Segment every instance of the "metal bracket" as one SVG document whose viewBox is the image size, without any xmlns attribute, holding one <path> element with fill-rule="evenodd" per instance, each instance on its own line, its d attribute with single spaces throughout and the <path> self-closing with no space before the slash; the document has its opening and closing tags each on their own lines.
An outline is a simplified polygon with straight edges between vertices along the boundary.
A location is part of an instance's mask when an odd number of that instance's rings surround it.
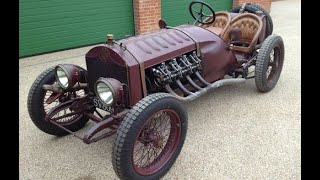
<svg viewBox="0 0 320 180">
<path fill-rule="evenodd" d="M 50 110 L 46 116 L 45 115 L 45 120 L 49 122 L 66 131 L 76 137 L 82 140 L 84 143 L 89 144 L 93 142 L 96 142 L 106 137 L 110 136 L 116 132 L 117 128 L 125 114 L 130 110 L 124 109 L 120 112 L 116 114 L 110 114 L 106 120 L 100 117 L 95 116 L 92 111 L 92 105 L 88 103 L 92 98 L 87 95 L 80 98 L 73 99 L 66 102 L 62 103 Z M 76 115 L 76 114 L 86 116 L 96 124 L 84 133 L 86 134 L 82 137 L 75 132 L 70 130 L 65 127 L 71 124 L 60 124 L 55 121 L 59 120 L 59 119 L 71 116 Z M 66 108 L 74 110 L 75 111 L 58 117 L 54 117 L 55 114 Z M 95 137 L 94 136 L 98 133 L 108 128 L 110 128 L 108 132 L 101 133 L 101 134 Z M 74 121 L 70 123 L 76 123 Z"/>
</svg>

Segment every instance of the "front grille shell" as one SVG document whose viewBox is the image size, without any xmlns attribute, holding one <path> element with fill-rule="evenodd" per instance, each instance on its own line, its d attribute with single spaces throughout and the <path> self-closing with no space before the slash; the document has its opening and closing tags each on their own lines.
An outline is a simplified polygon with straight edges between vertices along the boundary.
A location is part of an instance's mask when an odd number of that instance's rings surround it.
<svg viewBox="0 0 320 180">
<path fill-rule="evenodd" d="M 128 71 L 127 67 L 122 65 L 118 63 L 110 57 L 106 51 L 107 49 L 103 50 L 105 51 L 101 51 L 100 55 L 95 57 L 86 57 L 86 63 L 88 74 L 87 81 L 89 84 L 90 91 L 94 92 L 94 85 L 97 80 L 101 77 L 109 78 L 113 78 L 116 79 L 122 83 L 127 84 L 128 84 Z"/>
</svg>

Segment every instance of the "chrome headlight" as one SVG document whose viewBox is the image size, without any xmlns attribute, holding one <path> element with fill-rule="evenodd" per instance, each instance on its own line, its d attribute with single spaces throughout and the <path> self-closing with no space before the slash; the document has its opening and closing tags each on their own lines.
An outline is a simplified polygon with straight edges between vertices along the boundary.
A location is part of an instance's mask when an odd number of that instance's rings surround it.
<svg viewBox="0 0 320 180">
<path fill-rule="evenodd" d="M 108 106 L 110 106 L 117 102 L 119 97 L 120 97 L 120 92 L 122 88 L 121 82 L 118 81 L 118 80 L 111 78 L 100 78 L 96 81 L 95 86 L 95 93 L 96 95 L 99 99 L 101 101 Z"/>
<path fill-rule="evenodd" d="M 80 76 L 80 71 L 76 66 L 69 64 L 60 64 L 62 65 L 57 65 L 55 68 L 55 75 L 56 79 L 60 86 L 64 89 L 69 89 L 73 87 L 79 80 Z"/>
</svg>

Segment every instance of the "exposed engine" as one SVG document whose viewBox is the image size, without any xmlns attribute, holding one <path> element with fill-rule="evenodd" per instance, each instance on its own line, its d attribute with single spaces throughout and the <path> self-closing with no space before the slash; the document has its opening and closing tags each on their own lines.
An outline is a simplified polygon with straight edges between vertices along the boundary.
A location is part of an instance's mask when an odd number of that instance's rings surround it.
<svg viewBox="0 0 320 180">
<path fill-rule="evenodd" d="M 164 85 L 174 83 L 178 83 L 178 86 L 182 85 L 181 81 L 188 81 L 192 83 L 191 78 L 196 72 L 197 74 L 202 71 L 202 67 L 201 62 L 202 60 L 197 56 L 195 51 L 192 51 L 192 52 L 184 54 L 184 55 L 176 57 L 172 59 L 161 63 L 149 68 L 146 70 L 147 76 L 146 75 L 147 81 L 148 91 L 151 92 L 159 91 L 160 89 L 164 87 Z"/>
<path fill-rule="evenodd" d="M 185 54 L 183 55 L 172 59 L 166 62 L 164 62 L 154 67 L 152 67 L 152 71 L 156 78 L 156 83 L 163 85 L 166 84 L 171 83 L 178 79 L 180 79 L 184 77 L 186 77 L 186 75 L 190 75 L 197 71 L 201 71 L 201 61 L 196 55 L 195 51 L 191 52 L 193 53 Z"/>
</svg>

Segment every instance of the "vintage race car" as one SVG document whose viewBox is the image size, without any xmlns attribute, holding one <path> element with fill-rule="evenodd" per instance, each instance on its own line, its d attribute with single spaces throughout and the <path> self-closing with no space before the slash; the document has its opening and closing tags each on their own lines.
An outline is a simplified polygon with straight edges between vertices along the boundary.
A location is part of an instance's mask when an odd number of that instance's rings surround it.
<svg viewBox="0 0 320 180">
<path fill-rule="evenodd" d="M 282 69 L 284 58 L 284 46 L 282 38 L 277 35 L 271 35 L 273 27 L 271 16 L 264 9 L 257 5 L 248 3 L 235 8 L 230 12 L 214 12 L 209 5 L 201 1 L 192 1 L 188 9 L 195 20 L 193 24 L 171 27 L 163 20 L 159 21 L 160 30 L 115 41 L 109 33 L 106 43 L 92 48 L 86 55 L 86 69 L 73 64 L 60 64 L 46 70 L 36 78 L 30 90 L 28 97 L 28 111 L 33 122 L 39 129 L 48 134 L 59 136 L 71 134 L 81 139 L 88 144 L 95 142 L 116 133 L 112 151 L 112 163 L 116 174 L 122 179 L 159 179 L 170 169 L 181 151 L 187 132 L 187 113 L 183 103 L 193 100 L 198 97 L 223 85 L 244 83 L 248 79 L 254 78 L 258 91 L 267 92 L 274 88 L 279 78 Z M 79 130 L 90 120 L 92 125 L 82 137 L 75 132 Z"/>
</svg>

